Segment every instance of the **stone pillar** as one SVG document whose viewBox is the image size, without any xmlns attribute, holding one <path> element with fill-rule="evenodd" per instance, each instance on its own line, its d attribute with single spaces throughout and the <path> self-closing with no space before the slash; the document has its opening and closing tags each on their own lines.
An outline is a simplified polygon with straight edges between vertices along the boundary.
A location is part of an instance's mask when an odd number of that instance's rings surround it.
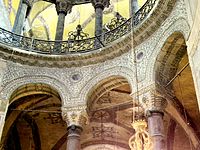
<svg viewBox="0 0 200 150">
<path fill-rule="evenodd" d="M 69 129 L 67 129 L 68 131 L 67 146 L 67 150 L 81 150 L 80 137 L 82 131 L 82 127 L 74 125 L 71 126 L 67 128 Z"/>
<path fill-rule="evenodd" d="M 97 36 L 101 34 L 102 34 L 103 30 L 102 28 L 103 26 L 103 12 L 104 8 L 109 6 L 110 5 L 110 1 L 108 0 L 91 0 L 91 2 L 93 5 L 95 9 L 95 16 L 96 14 L 95 23 L 95 35 Z"/>
<path fill-rule="evenodd" d="M 76 107 L 63 107 L 62 110 L 62 114 L 63 118 L 66 122 L 68 126 L 67 130 L 68 130 L 67 146 L 67 150 L 81 150 L 80 138 L 81 134 L 82 131 L 85 124 L 87 123 L 88 119 L 86 111 L 86 106 L 80 106 Z"/>
<path fill-rule="evenodd" d="M 132 16 L 136 13 L 139 8 L 138 4 L 138 0 L 130 0 L 130 16 Z"/>
<path fill-rule="evenodd" d="M 56 31 L 55 40 L 57 40 L 61 41 L 63 39 L 64 25 L 65 21 L 65 17 L 67 14 L 71 12 L 72 6 L 72 2 L 71 4 L 70 0 L 56 0 L 56 10 L 58 14 L 58 19 Z"/>
<path fill-rule="evenodd" d="M 155 111 L 150 111 L 147 117 L 148 119 L 148 127 L 150 135 L 152 140 L 153 146 L 153 150 L 164 150 L 165 146 L 164 134 L 163 131 L 164 133 L 163 117 L 163 113 Z"/>
<path fill-rule="evenodd" d="M 165 145 L 164 128 L 163 120 L 164 110 L 165 108 L 167 103 L 165 99 L 159 94 L 155 92 L 149 92 L 149 97 L 147 97 L 146 106 L 147 106 L 145 110 L 146 116 L 148 121 L 148 125 L 149 133 L 151 137 L 153 145 L 153 150 L 163 150 L 165 149 Z"/>
<path fill-rule="evenodd" d="M 21 34 L 22 34 L 24 23 L 25 21 L 25 17 L 26 19 L 28 15 L 31 8 L 32 2 L 32 0 L 20 0 L 20 2 L 17 12 L 13 28 L 12 32 L 13 32 L 20 35 Z"/>
</svg>

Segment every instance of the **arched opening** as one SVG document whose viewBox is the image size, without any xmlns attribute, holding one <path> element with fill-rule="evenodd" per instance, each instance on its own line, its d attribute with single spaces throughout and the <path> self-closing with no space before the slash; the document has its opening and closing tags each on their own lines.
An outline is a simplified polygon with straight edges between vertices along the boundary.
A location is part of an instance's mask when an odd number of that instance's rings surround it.
<svg viewBox="0 0 200 150">
<path fill-rule="evenodd" d="M 172 114 L 175 116 L 169 116 L 165 124 L 166 135 L 167 139 L 167 146 L 168 150 L 179 150 L 180 148 L 184 150 L 193 149 L 194 145 L 191 141 L 191 135 L 186 134 L 186 131 L 184 131 L 183 127 L 186 126 L 193 129 L 195 136 L 199 137 L 199 132 L 200 130 L 199 125 L 200 121 L 200 117 L 194 85 L 190 66 L 187 53 L 187 47 L 183 35 L 179 32 L 175 32 L 168 38 L 162 48 L 157 57 L 155 67 L 155 80 L 157 85 L 158 91 L 159 89 L 166 94 L 170 95 L 171 99 L 170 100 L 174 105 L 180 114 L 184 121 L 184 125 L 177 122 L 176 117 L 177 114 Z"/>
<path fill-rule="evenodd" d="M 114 149 L 123 150 L 130 149 L 128 143 L 129 138 L 135 133 L 131 125 L 132 121 L 133 101 L 132 97 L 130 95 L 131 91 L 131 87 L 128 82 L 127 79 L 121 76 L 115 76 L 113 75 L 102 80 L 93 87 L 88 94 L 88 99 L 87 103 L 88 107 L 89 120 L 90 120 L 88 125 L 84 127 L 83 133 L 81 139 L 81 147 L 85 150 L 89 150 L 98 149 L 107 150 Z"/>
<path fill-rule="evenodd" d="M 64 122 L 61 116 L 61 99 L 57 91 L 48 85 L 41 83 L 31 83 L 21 86 L 14 91 L 10 98 L 9 105 L 7 113 L 1 141 L 2 149 L 9 150 L 13 149 L 20 150 L 48 150 L 53 148 L 57 144 L 57 149 L 66 149 L 66 139 L 58 144 L 57 143 L 67 132 L 67 127 L 66 122 Z"/>
</svg>

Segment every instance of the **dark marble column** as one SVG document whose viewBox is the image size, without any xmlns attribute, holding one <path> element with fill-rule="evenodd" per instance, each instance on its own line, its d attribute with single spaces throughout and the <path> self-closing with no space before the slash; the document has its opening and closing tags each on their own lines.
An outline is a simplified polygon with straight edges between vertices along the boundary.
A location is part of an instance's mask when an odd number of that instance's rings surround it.
<svg viewBox="0 0 200 150">
<path fill-rule="evenodd" d="M 132 17 L 135 13 L 136 13 L 139 8 L 138 4 L 138 0 L 130 0 L 130 12 Z"/>
<path fill-rule="evenodd" d="M 58 19 L 56 31 L 55 40 L 60 40 L 60 42 L 63 38 L 64 26 L 65 20 L 65 16 L 69 13 L 71 12 L 72 6 L 71 2 L 68 0 L 56 0 L 56 8 L 58 15 Z"/>
<path fill-rule="evenodd" d="M 91 0 L 92 3 L 95 9 L 95 16 L 96 14 L 95 23 L 95 35 L 97 36 L 101 34 L 102 34 L 103 18 L 103 12 L 104 8 L 109 6 L 110 5 L 110 1 L 108 0 Z"/>
<path fill-rule="evenodd" d="M 68 127 L 68 131 L 67 144 L 67 150 L 81 150 L 80 137 L 82 130 L 82 128 L 80 126 L 72 125 Z"/>
<path fill-rule="evenodd" d="M 31 7 L 32 1 L 33 0 L 20 0 L 20 2 L 17 12 L 13 28 L 12 32 L 17 33 L 15 34 L 20 34 L 22 33 L 25 20 L 25 19 L 28 15 Z"/>
<path fill-rule="evenodd" d="M 149 133 L 152 139 L 153 145 L 153 150 L 164 150 L 165 146 L 164 133 L 163 116 L 163 113 L 158 111 L 149 111 L 147 118 L 148 116 L 148 125 Z"/>
<path fill-rule="evenodd" d="M 164 111 L 167 105 L 167 101 L 162 94 L 158 92 L 158 90 L 153 88 L 153 89 L 144 94 L 146 95 L 145 98 L 146 107 L 145 112 L 148 122 L 148 128 L 150 136 L 152 140 L 153 147 L 152 150 L 164 150 L 165 148 L 165 138 L 164 129 L 164 125 L 163 121 Z"/>
</svg>

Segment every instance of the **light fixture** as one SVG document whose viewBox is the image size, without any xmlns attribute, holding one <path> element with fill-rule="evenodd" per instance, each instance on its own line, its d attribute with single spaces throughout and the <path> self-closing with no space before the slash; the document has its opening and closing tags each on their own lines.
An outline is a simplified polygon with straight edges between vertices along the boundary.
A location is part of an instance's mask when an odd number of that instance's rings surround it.
<svg viewBox="0 0 200 150">
<path fill-rule="evenodd" d="M 135 130 L 135 134 L 129 139 L 129 146 L 131 149 L 132 150 L 151 150 L 152 148 L 152 144 L 150 136 L 148 132 L 147 131 L 147 123 L 145 119 L 140 119 L 142 120 L 137 120 L 133 121 L 132 126 Z"/>
<path fill-rule="evenodd" d="M 150 136 L 147 130 L 147 123 L 145 118 L 144 117 L 144 113 L 143 109 L 141 112 L 141 108 L 139 102 L 139 90 L 138 85 L 139 83 L 137 69 L 137 61 L 136 52 L 133 45 L 131 50 L 133 59 L 134 68 L 135 68 L 136 87 L 136 96 L 134 100 L 133 98 L 133 108 L 137 108 L 135 109 L 133 109 L 133 121 L 132 126 L 135 131 L 135 133 L 134 135 L 130 137 L 129 142 L 129 146 L 131 150 L 152 150 L 152 141 Z M 134 20 L 134 16 L 133 14 L 131 21 L 132 19 L 132 32 L 131 30 L 132 36 L 132 42 L 130 43 L 134 43 L 134 37 L 133 39 L 134 33 L 133 34 L 134 24 L 133 22 Z"/>
</svg>

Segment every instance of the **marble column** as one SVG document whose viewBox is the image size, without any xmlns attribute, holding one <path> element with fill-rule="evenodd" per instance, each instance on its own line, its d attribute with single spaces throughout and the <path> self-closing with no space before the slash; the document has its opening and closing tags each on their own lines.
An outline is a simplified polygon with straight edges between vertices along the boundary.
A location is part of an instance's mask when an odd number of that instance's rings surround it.
<svg viewBox="0 0 200 150">
<path fill-rule="evenodd" d="M 110 5 L 110 1 L 108 0 L 91 0 L 91 2 L 93 5 L 95 9 L 95 35 L 97 36 L 101 34 L 102 34 L 103 30 L 102 31 L 103 23 L 103 12 L 104 8 L 109 6 Z"/>
<path fill-rule="evenodd" d="M 87 123 L 88 119 L 86 111 L 86 107 L 84 106 L 79 106 L 75 107 L 62 107 L 62 116 L 63 118 L 66 122 L 68 127 L 67 129 L 68 133 L 67 144 L 67 150 L 81 150 L 81 143 L 80 145 L 81 140 L 80 137 L 83 130 L 84 125 Z"/>
<path fill-rule="evenodd" d="M 70 0 L 56 0 L 56 10 L 58 14 L 58 19 L 56 31 L 55 40 L 61 41 L 63 38 L 64 29 L 65 17 L 67 14 L 71 12 L 72 6 L 72 2 L 71 4 Z"/>
<path fill-rule="evenodd" d="M 138 4 L 138 0 L 130 0 L 130 16 L 132 16 L 136 13 L 139 8 Z"/>
<path fill-rule="evenodd" d="M 147 116 L 148 122 L 148 127 L 149 133 L 151 137 L 153 145 L 153 150 L 164 150 L 165 146 L 164 130 L 163 119 L 163 114 L 162 112 L 154 111 L 150 111 L 148 117 Z"/>
<path fill-rule="evenodd" d="M 20 35 L 21 34 L 22 34 L 24 24 L 25 20 L 25 19 L 28 15 L 32 4 L 32 0 L 20 0 L 20 2 L 17 12 L 13 28 L 12 32 L 13 32 Z"/>
<path fill-rule="evenodd" d="M 145 112 L 148 122 L 148 127 L 149 133 L 151 137 L 153 145 L 153 149 L 151 150 L 164 150 L 165 148 L 165 143 L 164 126 L 163 121 L 164 111 L 165 107 L 166 109 L 167 102 L 165 98 L 160 94 L 154 91 L 150 91 L 146 96 L 146 107 Z"/>
<path fill-rule="evenodd" d="M 81 150 L 80 137 L 82 131 L 82 127 L 74 125 L 70 126 L 69 126 L 67 130 L 68 130 L 67 145 L 67 150 Z"/>
</svg>

